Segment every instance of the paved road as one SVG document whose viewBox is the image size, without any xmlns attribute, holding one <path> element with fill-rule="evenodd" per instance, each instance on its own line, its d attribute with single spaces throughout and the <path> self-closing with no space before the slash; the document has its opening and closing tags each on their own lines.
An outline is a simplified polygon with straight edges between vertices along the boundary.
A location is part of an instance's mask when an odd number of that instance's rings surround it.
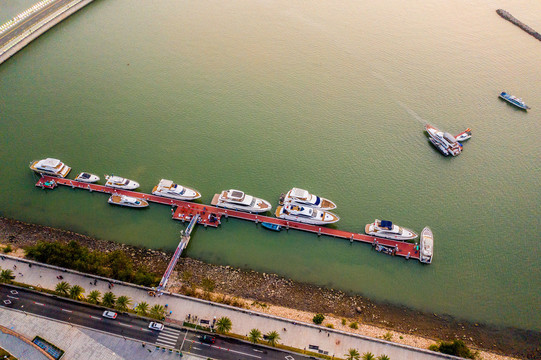
<svg viewBox="0 0 541 360">
<path fill-rule="evenodd" d="M 104 309 L 75 302 L 59 297 L 45 295 L 31 291 L 17 288 L 7 285 L 0 285 L 0 306 L 15 309 L 49 318 L 83 326 L 141 341 L 148 346 L 160 346 L 178 349 L 182 351 L 206 357 L 229 360 L 246 359 L 286 359 L 291 360 L 308 358 L 297 354 L 292 355 L 286 352 L 246 343 L 238 340 L 216 336 L 215 344 L 206 344 L 200 340 L 201 333 L 172 326 L 166 325 L 163 331 L 156 331 L 148 329 L 149 320 L 132 315 L 119 313 L 116 319 L 107 319 L 102 316 Z"/>
<path fill-rule="evenodd" d="M 0 48 L 1 48 L 12 39 L 22 34 L 26 31 L 31 27 L 51 15 L 56 11 L 62 7 L 73 1 L 71 0 L 57 0 L 45 6 L 39 10 L 32 14 L 27 18 L 13 26 L 13 27 L 0 35 Z"/>
</svg>

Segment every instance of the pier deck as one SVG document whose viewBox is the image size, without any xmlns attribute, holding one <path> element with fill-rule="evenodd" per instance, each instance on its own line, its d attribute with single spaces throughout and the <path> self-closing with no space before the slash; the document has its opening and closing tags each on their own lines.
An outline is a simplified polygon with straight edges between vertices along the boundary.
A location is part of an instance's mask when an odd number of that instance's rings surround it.
<svg viewBox="0 0 541 360">
<path fill-rule="evenodd" d="M 280 225 L 284 228 L 310 232 L 320 235 L 324 235 L 339 238 L 376 245 L 376 244 L 395 249 L 395 255 L 418 260 L 420 256 L 415 244 L 381 238 L 322 226 L 305 224 L 262 215 L 220 208 L 208 205 L 162 197 L 135 191 L 118 189 L 102 185 L 85 183 L 74 180 L 53 177 L 43 175 L 35 185 L 44 188 L 46 182 L 54 181 L 59 185 L 111 194 L 121 194 L 147 200 L 147 201 L 177 207 L 172 213 L 172 217 L 176 220 L 187 221 L 191 220 L 194 215 L 199 215 L 198 224 L 206 226 L 217 227 L 221 222 L 222 217 L 229 217 L 252 221 L 256 223 L 265 222 Z"/>
</svg>

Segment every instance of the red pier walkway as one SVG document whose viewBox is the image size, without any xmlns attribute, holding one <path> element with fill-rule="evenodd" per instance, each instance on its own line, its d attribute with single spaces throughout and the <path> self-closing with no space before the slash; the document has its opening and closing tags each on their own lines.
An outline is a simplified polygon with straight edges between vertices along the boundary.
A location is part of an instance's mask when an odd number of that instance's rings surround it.
<svg viewBox="0 0 541 360">
<path fill-rule="evenodd" d="M 198 224 L 216 227 L 220 224 L 222 216 L 237 218 L 252 221 L 256 223 L 265 222 L 280 225 L 285 228 L 311 232 L 320 235 L 330 236 L 360 242 L 371 244 L 374 246 L 380 245 L 392 250 L 395 255 L 418 260 L 420 256 L 415 244 L 374 237 L 362 234 L 320 226 L 300 223 L 267 216 L 214 207 L 209 205 L 201 204 L 173 199 L 158 196 L 134 191 L 118 189 L 96 184 L 90 184 L 69 179 L 65 179 L 42 175 L 36 186 L 44 188 L 55 188 L 46 186 L 46 183 L 54 182 L 55 184 L 68 186 L 70 187 L 112 194 L 121 194 L 147 200 L 148 201 L 177 207 L 172 213 L 173 220 L 190 221 L 195 214 L 199 215 Z"/>
</svg>

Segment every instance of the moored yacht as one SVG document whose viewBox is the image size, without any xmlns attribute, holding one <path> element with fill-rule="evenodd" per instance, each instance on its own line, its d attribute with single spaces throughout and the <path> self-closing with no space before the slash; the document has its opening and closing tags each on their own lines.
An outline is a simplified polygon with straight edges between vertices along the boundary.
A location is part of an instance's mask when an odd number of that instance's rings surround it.
<svg viewBox="0 0 541 360">
<path fill-rule="evenodd" d="M 152 194 L 165 197 L 172 198 L 180 200 L 192 200 L 200 198 L 201 194 L 197 191 L 193 189 L 182 186 L 174 183 L 171 180 L 161 179 L 158 185 L 153 188 Z"/>
<path fill-rule="evenodd" d="M 58 159 L 50 158 L 46 158 L 38 161 L 34 161 L 30 164 L 30 168 L 34 171 L 40 174 L 48 175 L 53 176 L 64 178 L 67 176 L 71 169 L 70 167 L 66 165 Z"/>
<path fill-rule="evenodd" d="M 429 136 L 429 141 L 443 154 L 447 156 L 449 155 L 456 156 L 461 153 L 462 149 L 462 144 L 459 143 L 454 136 L 447 132 L 444 132 L 428 124 L 427 123 L 425 128 Z"/>
<path fill-rule="evenodd" d="M 283 197 L 283 202 L 288 202 L 299 205 L 303 206 L 307 206 L 324 210 L 331 210 L 337 208 L 336 204 L 329 200 L 312 194 L 306 190 L 298 188 L 293 188 Z"/>
<path fill-rule="evenodd" d="M 233 189 L 221 191 L 221 194 L 215 194 L 211 204 L 215 206 L 241 211 L 256 213 L 262 213 L 271 210 L 272 206 L 268 201 L 248 195 L 241 191 Z"/>
<path fill-rule="evenodd" d="M 411 230 L 395 225 L 391 221 L 381 220 L 376 219 L 373 223 L 367 224 L 365 227 L 365 233 L 368 235 L 400 241 L 405 241 L 412 240 L 418 237 L 416 233 Z"/>
<path fill-rule="evenodd" d="M 135 181 L 124 178 L 118 176 L 110 175 L 105 175 L 106 181 L 105 186 L 122 189 L 128 190 L 132 190 L 137 188 L 139 187 L 139 183 L 135 182 Z"/>
<path fill-rule="evenodd" d="M 108 200 L 109 203 L 111 204 L 129 207 L 140 208 L 146 207 L 149 205 L 147 201 L 146 200 L 128 196 L 124 195 L 112 194 Z"/>
<path fill-rule="evenodd" d="M 422 230 L 420 238 L 420 256 L 419 260 L 423 263 L 429 264 L 432 262 L 433 252 L 433 234 L 430 228 L 427 226 Z"/>
<path fill-rule="evenodd" d="M 74 179 L 81 182 L 90 183 L 94 183 L 100 180 L 100 177 L 96 175 L 86 172 L 82 172 Z"/>
<path fill-rule="evenodd" d="M 277 208 L 275 213 L 276 217 L 288 220 L 300 222 L 315 225 L 322 225 L 334 223 L 340 220 L 338 216 L 328 211 L 323 210 L 307 206 L 303 206 L 287 202 Z"/>
</svg>

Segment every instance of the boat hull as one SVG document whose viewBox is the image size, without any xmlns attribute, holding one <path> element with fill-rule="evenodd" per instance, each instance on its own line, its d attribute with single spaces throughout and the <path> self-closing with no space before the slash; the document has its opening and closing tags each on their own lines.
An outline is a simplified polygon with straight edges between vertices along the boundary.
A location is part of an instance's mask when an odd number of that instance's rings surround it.
<svg viewBox="0 0 541 360">
<path fill-rule="evenodd" d="M 323 213 L 323 220 L 319 220 L 318 218 L 302 216 L 284 212 L 285 205 L 279 205 L 275 213 L 276 217 L 286 220 L 299 222 L 312 225 L 325 225 L 335 223 L 341 219 L 338 216 L 328 211 L 318 210 Z"/>
<path fill-rule="evenodd" d="M 325 198 L 314 195 L 303 189 L 293 188 L 286 194 L 282 202 L 289 202 L 296 205 L 303 206 L 307 206 L 323 210 L 334 210 L 337 206 L 335 203 Z M 295 196 L 295 193 L 300 191 L 306 195 L 303 197 L 299 197 Z"/>
<path fill-rule="evenodd" d="M 422 263 L 431 264 L 433 257 L 433 233 L 429 227 L 425 227 L 421 233 L 420 240 L 419 248 L 420 254 L 419 261 Z"/>
<path fill-rule="evenodd" d="M 113 188 L 128 190 L 132 190 L 136 189 L 140 186 L 139 183 L 135 182 L 135 181 L 123 178 L 110 176 L 106 175 L 105 177 L 108 181 L 104 185 Z M 124 180 L 122 181 L 123 185 L 116 181 L 120 179 Z M 127 180 L 127 183 L 124 182 Z"/>
<path fill-rule="evenodd" d="M 152 189 L 152 194 L 163 197 L 181 200 L 189 201 L 197 199 L 201 197 L 201 194 L 197 191 L 193 189 L 189 188 L 183 186 L 184 190 L 185 190 L 185 194 L 176 194 L 168 191 L 168 189 L 157 185 Z"/>
<path fill-rule="evenodd" d="M 147 201 L 146 200 L 137 198 L 120 195 L 116 195 L 114 194 L 113 196 L 112 194 L 108 200 L 109 205 L 110 204 L 127 207 L 136 208 L 143 208 L 148 206 L 149 205 Z"/>
<path fill-rule="evenodd" d="M 514 105 L 514 106 L 519 108 L 519 109 L 527 111 L 527 110 L 531 108 L 528 106 L 523 102 L 519 99 L 505 92 L 503 92 L 498 96 L 502 99 L 510 104 Z"/>
<path fill-rule="evenodd" d="M 414 240 L 419 236 L 415 232 L 409 229 L 402 227 L 394 225 L 393 228 L 394 232 L 387 231 L 380 229 L 376 226 L 377 219 L 376 222 L 365 225 L 365 233 L 368 235 L 391 240 L 409 242 Z"/>
<path fill-rule="evenodd" d="M 81 182 L 90 183 L 95 183 L 100 180 L 100 177 L 96 175 L 88 173 L 82 172 L 84 173 L 81 173 L 74 179 Z"/>
<path fill-rule="evenodd" d="M 68 166 L 61 162 L 62 166 L 60 170 L 59 168 L 59 171 L 47 170 L 48 169 L 39 168 L 39 163 L 48 159 L 43 159 L 45 160 L 39 160 L 31 162 L 30 166 L 30 169 L 39 174 L 42 175 L 54 176 L 55 177 L 64 178 L 70 173 L 71 169 L 72 168 Z"/>
<path fill-rule="evenodd" d="M 277 231 L 281 231 L 281 226 L 276 224 L 264 222 L 260 224 L 262 225 L 262 226 L 270 230 Z"/>
</svg>

